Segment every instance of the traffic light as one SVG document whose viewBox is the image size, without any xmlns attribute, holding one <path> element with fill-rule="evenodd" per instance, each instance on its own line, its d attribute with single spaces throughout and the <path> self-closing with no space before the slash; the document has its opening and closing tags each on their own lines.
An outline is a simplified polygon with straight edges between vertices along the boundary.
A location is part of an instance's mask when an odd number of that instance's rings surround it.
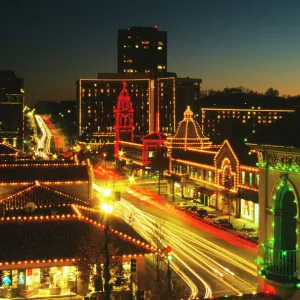
<svg viewBox="0 0 300 300">
<path fill-rule="evenodd" d="M 164 249 L 164 251 L 166 254 L 167 260 L 170 261 L 172 260 L 172 249 L 169 245 L 168 247 Z"/>
<path fill-rule="evenodd" d="M 131 259 L 131 272 L 136 272 L 136 259 Z"/>
<path fill-rule="evenodd" d="M 139 300 L 144 300 L 145 299 L 144 290 L 137 290 L 136 293 L 136 299 Z"/>
</svg>

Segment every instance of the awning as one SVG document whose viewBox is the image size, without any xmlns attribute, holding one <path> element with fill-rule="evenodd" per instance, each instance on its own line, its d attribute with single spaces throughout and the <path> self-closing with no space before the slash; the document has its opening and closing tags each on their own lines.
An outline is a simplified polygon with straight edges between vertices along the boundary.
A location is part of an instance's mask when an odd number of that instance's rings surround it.
<svg viewBox="0 0 300 300">
<path fill-rule="evenodd" d="M 209 196 L 213 195 L 215 191 L 214 190 L 210 190 L 210 189 L 204 187 L 196 186 L 195 189 L 195 191 L 202 193 L 200 194 L 204 194 L 208 196 Z"/>
<path fill-rule="evenodd" d="M 244 189 L 240 189 L 239 192 L 238 196 L 241 200 L 242 199 L 246 200 L 251 201 L 258 204 L 259 200 L 259 193 L 255 191 Z"/>
<path fill-rule="evenodd" d="M 181 182 L 181 178 L 182 178 L 180 175 L 176 174 L 172 174 L 174 173 L 166 175 L 165 174 L 165 178 L 169 180 L 171 180 L 177 182 Z"/>
</svg>

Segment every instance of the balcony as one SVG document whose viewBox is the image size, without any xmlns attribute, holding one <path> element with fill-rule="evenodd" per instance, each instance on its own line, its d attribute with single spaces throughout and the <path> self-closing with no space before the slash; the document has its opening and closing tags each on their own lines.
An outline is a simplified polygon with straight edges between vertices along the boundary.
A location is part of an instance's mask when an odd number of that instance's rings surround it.
<svg viewBox="0 0 300 300">
<path fill-rule="evenodd" d="M 266 276 L 266 278 L 279 282 L 292 282 L 296 281 L 297 266 L 298 266 L 297 260 L 299 260 L 299 250 L 283 250 L 274 248 L 274 241 L 270 240 L 272 241 L 267 241 L 263 243 L 264 249 L 264 267 L 262 270 L 262 274 Z"/>
</svg>

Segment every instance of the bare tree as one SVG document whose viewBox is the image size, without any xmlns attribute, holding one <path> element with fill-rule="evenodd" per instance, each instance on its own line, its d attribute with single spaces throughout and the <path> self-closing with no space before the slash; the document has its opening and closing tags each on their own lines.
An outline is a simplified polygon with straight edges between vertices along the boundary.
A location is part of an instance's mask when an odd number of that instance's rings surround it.
<svg viewBox="0 0 300 300">
<path fill-rule="evenodd" d="M 87 236 L 84 236 L 81 241 L 78 250 L 77 256 L 79 259 L 77 263 L 78 270 L 82 273 L 82 279 L 86 282 L 90 282 L 91 278 L 94 284 L 95 291 L 103 291 L 103 269 L 102 267 L 104 263 L 104 234 L 101 232 L 95 231 L 92 227 Z M 118 251 L 117 246 L 116 248 L 117 243 L 113 237 L 110 238 L 109 251 L 110 255 L 115 257 L 113 261 L 112 259 L 110 265 L 111 272 L 117 273 L 119 272 L 122 259 L 121 257 L 115 256 Z"/>
</svg>

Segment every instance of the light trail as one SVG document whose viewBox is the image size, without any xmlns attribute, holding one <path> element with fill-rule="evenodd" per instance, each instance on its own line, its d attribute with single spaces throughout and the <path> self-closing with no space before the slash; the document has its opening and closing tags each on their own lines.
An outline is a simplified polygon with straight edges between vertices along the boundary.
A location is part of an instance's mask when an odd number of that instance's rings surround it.
<svg viewBox="0 0 300 300">
<path fill-rule="evenodd" d="M 41 156 L 45 158 L 47 158 L 50 153 L 50 148 L 51 134 L 45 123 L 40 115 L 35 115 L 36 120 L 39 127 L 41 131 L 42 135 L 38 140 L 38 144 L 36 152 L 36 155 Z M 41 153 L 40 149 L 43 149 L 43 152 Z"/>
<path fill-rule="evenodd" d="M 140 234 L 150 242 L 154 242 L 153 234 L 155 226 L 159 222 L 163 222 L 164 226 L 165 234 L 161 241 L 163 245 L 173 245 L 175 262 L 172 262 L 172 267 L 178 274 L 188 285 L 191 290 L 191 294 L 189 299 L 196 297 L 198 293 L 195 288 L 200 283 L 204 288 L 205 297 L 212 297 L 213 292 L 208 282 L 198 274 L 200 268 L 229 288 L 232 294 L 252 293 L 255 287 L 252 283 L 248 282 L 229 269 L 228 265 L 231 265 L 242 270 L 255 278 L 256 274 L 256 267 L 255 265 L 227 250 L 177 225 L 146 213 L 137 208 L 126 200 L 123 199 L 114 206 L 118 216 L 128 223 Z M 180 264 L 186 270 L 194 276 L 192 277 L 181 269 Z"/>
</svg>

